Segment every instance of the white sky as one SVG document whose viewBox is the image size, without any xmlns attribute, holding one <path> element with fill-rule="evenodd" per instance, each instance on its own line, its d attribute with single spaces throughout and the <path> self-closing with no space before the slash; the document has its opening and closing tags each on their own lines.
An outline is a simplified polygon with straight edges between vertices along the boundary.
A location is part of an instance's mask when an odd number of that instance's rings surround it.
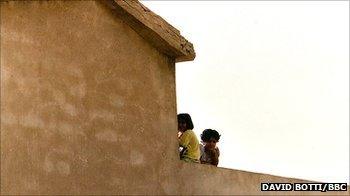
<svg viewBox="0 0 350 196">
<path fill-rule="evenodd" d="M 186 112 L 192 115 L 197 136 L 206 128 L 218 129 L 222 136 L 219 145 L 221 152 L 219 167 L 229 168 L 325 182 L 349 182 L 349 1 L 326 2 L 278 1 L 250 1 L 246 2 L 232 1 L 190 1 L 143 1 L 142 3 L 180 30 L 183 36 L 193 43 L 197 54 L 196 58 L 193 62 L 177 63 L 176 68 L 177 96 L 178 113 Z"/>
</svg>

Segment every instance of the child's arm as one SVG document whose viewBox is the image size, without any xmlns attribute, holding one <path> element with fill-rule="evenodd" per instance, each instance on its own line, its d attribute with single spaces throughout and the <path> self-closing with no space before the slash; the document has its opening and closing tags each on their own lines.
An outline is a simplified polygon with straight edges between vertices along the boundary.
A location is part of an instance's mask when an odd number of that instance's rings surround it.
<svg viewBox="0 0 350 196">
<path fill-rule="evenodd" d="M 219 155 L 217 150 L 215 148 L 214 151 L 212 159 L 212 164 L 216 166 L 218 165 L 218 161 L 220 161 L 218 159 Z"/>
<path fill-rule="evenodd" d="M 179 145 L 182 147 L 187 148 L 189 144 L 190 140 L 190 137 L 189 139 L 188 134 L 184 133 L 180 136 L 179 141 Z"/>
<path fill-rule="evenodd" d="M 207 150 L 207 154 L 209 155 L 211 162 L 211 164 L 217 166 L 218 164 L 219 159 L 218 161 L 219 153 L 218 148 L 214 148 L 216 149 L 209 149 Z"/>
<path fill-rule="evenodd" d="M 180 147 L 181 151 L 180 149 L 180 158 L 181 158 L 186 154 L 187 148 L 185 147 Z"/>
</svg>

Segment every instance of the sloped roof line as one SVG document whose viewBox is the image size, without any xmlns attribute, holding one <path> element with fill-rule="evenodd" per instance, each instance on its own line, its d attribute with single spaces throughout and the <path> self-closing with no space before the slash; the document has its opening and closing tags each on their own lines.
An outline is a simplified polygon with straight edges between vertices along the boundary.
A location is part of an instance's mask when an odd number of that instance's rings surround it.
<svg viewBox="0 0 350 196">
<path fill-rule="evenodd" d="M 137 0 L 107 0 L 111 6 L 110 7 L 115 10 L 116 14 L 123 20 L 132 28 L 142 37 L 148 41 L 152 45 L 160 51 L 165 54 L 169 56 L 174 58 L 177 62 L 190 61 L 195 58 L 195 52 L 193 46 L 193 44 L 186 40 L 180 33 L 180 31 L 175 28 L 167 22 L 162 18 L 154 13 L 149 9 Z"/>
</svg>

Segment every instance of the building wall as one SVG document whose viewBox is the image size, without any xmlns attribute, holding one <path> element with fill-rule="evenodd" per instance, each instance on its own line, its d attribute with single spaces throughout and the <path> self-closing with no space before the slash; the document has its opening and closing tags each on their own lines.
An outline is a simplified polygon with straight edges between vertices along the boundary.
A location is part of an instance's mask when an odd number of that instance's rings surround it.
<svg viewBox="0 0 350 196">
<path fill-rule="evenodd" d="M 138 193 L 147 190 L 162 193 L 158 188 L 160 181 L 159 170 L 167 170 L 167 165 L 159 159 L 176 161 L 177 141 L 171 138 L 176 136 L 175 69 L 174 62 L 153 48 L 127 25 L 112 15 L 111 11 L 100 2 L 90 1 L 39 1 L 29 2 L 11 1 L 1 3 L 1 191 L 6 194 L 35 193 L 71 194 L 78 193 L 119 193 L 132 191 Z"/>
<path fill-rule="evenodd" d="M 160 53 L 122 21 L 113 15 L 110 9 L 100 2 L 90 1 L 10 1 L 1 3 L 1 194 L 176 194 L 260 194 L 260 181 L 287 182 L 294 180 L 272 176 L 212 167 L 204 165 L 183 163 L 179 160 L 177 150 L 176 100 L 175 89 L 175 61 Z"/>
<path fill-rule="evenodd" d="M 178 185 L 177 183 L 178 189 L 174 192 L 169 192 L 169 194 L 196 195 L 349 195 L 349 186 L 347 187 L 348 191 L 339 192 L 301 191 L 283 191 L 275 192 L 277 191 L 261 192 L 261 183 L 315 183 L 310 181 L 276 176 L 265 174 L 222 168 L 218 168 L 208 165 L 192 164 L 188 164 L 180 162 L 177 167 Z"/>
</svg>

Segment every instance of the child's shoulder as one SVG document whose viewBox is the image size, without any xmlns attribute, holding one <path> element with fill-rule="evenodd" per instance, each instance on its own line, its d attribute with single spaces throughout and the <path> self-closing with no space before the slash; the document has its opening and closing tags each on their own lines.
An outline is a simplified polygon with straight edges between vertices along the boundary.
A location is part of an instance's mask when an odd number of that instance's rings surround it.
<svg viewBox="0 0 350 196">
<path fill-rule="evenodd" d="M 194 131 L 190 129 L 186 130 L 185 133 L 184 131 L 182 135 L 195 135 Z"/>
<path fill-rule="evenodd" d="M 215 150 L 217 151 L 218 155 L 220 155 L 220 151 L 218 147 L 216 147 Z"/>
</svg>

